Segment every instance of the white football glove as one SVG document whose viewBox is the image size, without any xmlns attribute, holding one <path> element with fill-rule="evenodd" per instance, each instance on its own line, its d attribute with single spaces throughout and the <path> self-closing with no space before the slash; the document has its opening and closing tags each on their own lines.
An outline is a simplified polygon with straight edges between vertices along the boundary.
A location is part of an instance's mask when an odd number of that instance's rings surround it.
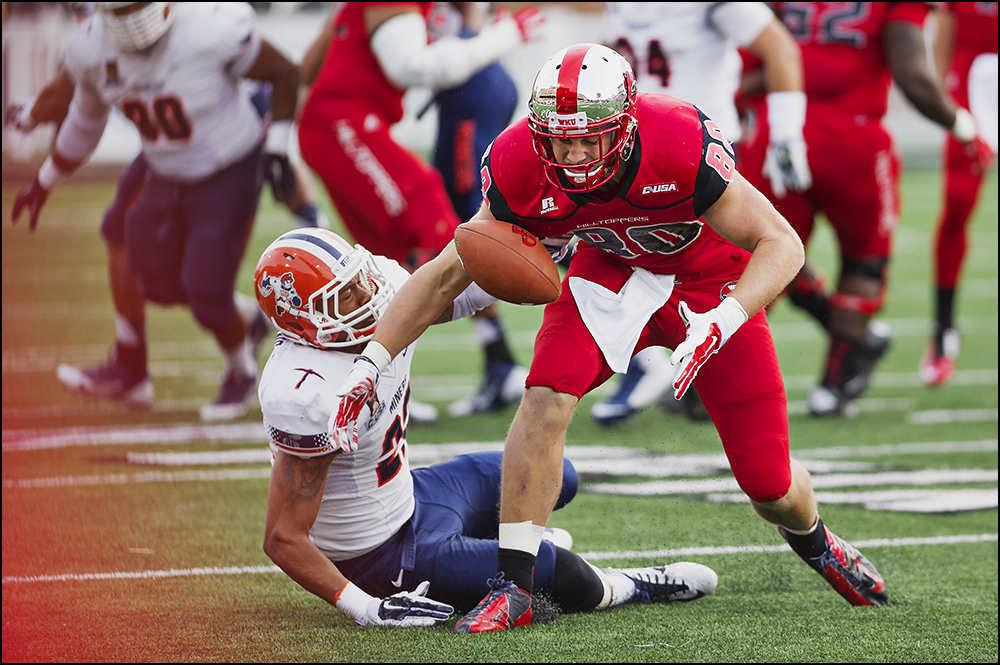
<svg viewBox="0 0 1000 665">
<path fill-rule="evenodd" d="M 710 357 L 719 351 L 737 329 L 748 320 L 748 316 L 742 306 L 735 298 L 726 297 L 720 305 L 705 313 L 694 313 L 683 300 L 679 304 L 678 311 L 687 325 L 687 335 L 685 340 L 677 346 L 670 358 L 671 365 L 679 365 L 673 386 L 675 390 L 675 399 L 680 400 L 692 383 L 700 369 Z"/>
<path fill-rule="evenodd" d="M 788 190 L 805 191 L 811 187 L 812 182 L 803 132 L 806 109 L 806 98 L 803 92 L 775 92 L 767 94 L 769 137 L 769 141 L 764 164 L 764 174 L 770 181 L 772 190 L 778 198 L 784 198 Z"/>
<path fill-rule="evenodd" d="M 352 370 L 335 395 L 340 398 L 337 411 L 331 415 L 329 426 L 334 449 L 346 452 L 356 451 L 358 447 L 358 422 L 362 409 L 374 397 L 380 374 L 380 370 L 369 357 L 362 355 L 356 358 Z"/>
<path fill-rule="evenodd" d="M 430 626 L 445 621 L 453 614 L 454 610 L 452 606 L 432 600 L 426 597 L 430 582 L 424 580 L 413 592 L 400 592 L 383 599 L 371 596 L 350 582 L 338 595 L 336 607 L 350 616 L 361 626 L 392 626 L 399 627 Z"/>
</svg>

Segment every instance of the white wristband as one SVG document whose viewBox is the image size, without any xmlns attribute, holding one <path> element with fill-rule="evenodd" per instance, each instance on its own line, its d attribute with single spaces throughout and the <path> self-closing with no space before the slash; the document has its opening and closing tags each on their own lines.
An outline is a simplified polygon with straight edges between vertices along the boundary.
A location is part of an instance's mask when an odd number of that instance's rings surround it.
<svg viewBox="0 0 1000 665">
<path fill-rule="evenodd" d="M 37 175 L 39 183 L 46 191 L 51 190 L 63 174 L 55 165 L 50 154 L 44 162 Z"/>
<path fill-rule="evenodd" d="M 729 328 L 728 332 L 724 330 L 725 340 L 729 339 L 736 331 L 740 326 L 748 320 L 748 315 L 737 299 L 728 295 L 716 309 L 716 311 L 725 324 Z"/>
<path fill-rule="evenodd" d="M 971 113 L 962 107 L 956 108 L 956 118 L 950 130 L 955 139 L 963 143 L 967 143 L 971 141 L 976 137 L 977 131 L 977 126 L 974 118 Z"/>
<path fill-rule="evenodd" d="M 287 155 L 292 129 L 292 120 L 279 120 L 273 122 L 270 126 L 267 133 L 265 141 L 265 153 L 272 154 Z"/>
<path fill-rule="evenodd" d="M 798 91 L 786 91 L 782 92 L 774 92 L 767 94 L 768 122 L 771 141 L 801 138 L 806 115 L 806 97 L 804 92 Z"/>
<path fill-rule="evenodd" d="M 365 592 L 351 582 L 349 582 L 340 592 L 337 597 L 335 606 L 340 610 L 354 619 L 359 623 L 366 623 L 368 618 L 368 608 L 372 601 L 376 599 Z"/>
<path fill-rule="evenodd" d="M 377 342 L 371 341 L 366 346 L 361 354 L 371 360 L 380 374 L 388 365 L 392 359 L 391 354 L 386 350 L 384 346 Z"/>
</svg>

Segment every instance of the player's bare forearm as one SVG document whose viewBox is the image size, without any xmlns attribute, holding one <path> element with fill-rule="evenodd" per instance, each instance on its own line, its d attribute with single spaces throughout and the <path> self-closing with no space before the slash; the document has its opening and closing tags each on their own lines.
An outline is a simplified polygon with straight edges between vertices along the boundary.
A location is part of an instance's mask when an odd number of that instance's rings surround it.
<svg viewBox="0 0 1000 665">
<path fill-rule="evenodd" d="M 31 114 L 37 123 L 56 122 L 62 122 L 66 116 L 74 94 L 75 84 L 64 68 L 40 91 L 33 104 Z"/>
<path fill-rule="evenodd" d="M 777 297 L 803 266 L 805 255 L 803 245 L 795 231 L 766 198 L 737 172 L 723 195 L 702 217 L 721 235 L 735 244 L 751 252 L 752 256 L 732 294 L 750 317 Z"/>
<path fill-rule="evenodd" d="M 769 92 L 803 91 L 803 74 L 800 48 L 785 26 L 777 19 L 773 19 L 747 48 L 763 62 L 764 89 Z"/>
<path fill-rule="evenodd" d="M 269 488 L 263 550 L 291 579 L 307 590 L 335 606 L 336 594 L 349 582 L 332 562 L 324 556 L 309 537 L 309 531 L 317 516 L 332 454 L 316 459 L 302 459 L 278 452 L 272 470 Z"/>
<path fill-rule="evenodd" d="M 299 69 L 279 51 L 266 40 L 262 40 L 259 56 L 245 76 L 251 79 L 268 82 L 272 84 L 271 99 L 271 114 L 274 121 L 294 119 L 297 106 L 299 82 Z"/>
<path fill-rule="evenodd" d="M 441 317 L 450 314 L 449 310 L 455 299 L 472 281 L 462 265 L 453 241 L 437 257 L 420 267 L 397 292 L 379 323 L 373 341 L 380 343 L 393 357 L 418 338 L 428 326 L 440 321 Z"/>
<path fill-rule="evenodd" d="M 955 124 L 956 112 L 929 65 L 923 33 L 918 27 L 910 23 L 901 21 L 894 21 L 887 24 L 883 30 L 882 37 L 883 50 L 894 80 L 905 96 L 923 116 L 949 130 Z"/>
</svg>

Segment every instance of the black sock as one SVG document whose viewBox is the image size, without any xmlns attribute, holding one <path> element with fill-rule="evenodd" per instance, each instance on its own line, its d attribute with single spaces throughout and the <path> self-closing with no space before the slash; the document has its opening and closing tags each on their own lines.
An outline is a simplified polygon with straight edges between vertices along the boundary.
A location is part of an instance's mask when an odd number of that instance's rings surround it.
<svg viewBox="0 0 1000 665">
<path fill-rule="evenodd" d="M 506 340 L 506 337 L 499 317 L 484 317 L 483 320 L 494 328 L 495 332 L 495 339 L 484 346 L 484 350 L 487 363 L 514 364 L 515 362 Z"/>
<path fill-rule="evenodd" d="M 938 287 L 936 291 L 936 334 L 940 337 L 945 329 L 954 327 L 953 315 L 954 313 L 954 302 L 956 293 L 955 289 L 949 289 Z"/>
<path fill-rule="evenodd" d="M 500 548 L 498 552 L 498 572 L 503 572 L 505 580 L 514 582 L 520 589 L 533 593 L 533 569 L 537 557 L 519 550 Z"/>
<path fill-rule="evenodd" d="M 824 553 L 827 548 L 826 531 L 821 519 L 818 519 L 816 527 L 811 534 L 804 535 L 800 535 L 789 532 L 786 528 L 780 528 L 779 530 L 794 552 L 801 557 L 810 559 L 818 557 Z"/>
</svg>

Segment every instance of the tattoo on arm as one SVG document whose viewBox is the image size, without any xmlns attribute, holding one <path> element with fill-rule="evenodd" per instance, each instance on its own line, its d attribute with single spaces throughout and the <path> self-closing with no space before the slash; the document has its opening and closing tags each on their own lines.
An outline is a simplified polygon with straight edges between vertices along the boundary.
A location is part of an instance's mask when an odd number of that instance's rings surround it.
<svg viewBox="0 0 1000 665">
<path fill-rule="evenodd" d="M 329 465 L 329 456 L 317 460 L 313 459 L 303 459 L 292 456 L 288 456 L 284 465 L 282 481 L 287 490 L 287 503 L 292 506 L 302 503 L 312 502 L 322 493 Z"/>
<path fill-rule="evenodd" d="M 433 321 L 431 325 L 439 324 L 448 322 L 452 321 L 453 314 L 454 310 L 454 303 L 448 305 L 442 313 Z"/>
</svg>

